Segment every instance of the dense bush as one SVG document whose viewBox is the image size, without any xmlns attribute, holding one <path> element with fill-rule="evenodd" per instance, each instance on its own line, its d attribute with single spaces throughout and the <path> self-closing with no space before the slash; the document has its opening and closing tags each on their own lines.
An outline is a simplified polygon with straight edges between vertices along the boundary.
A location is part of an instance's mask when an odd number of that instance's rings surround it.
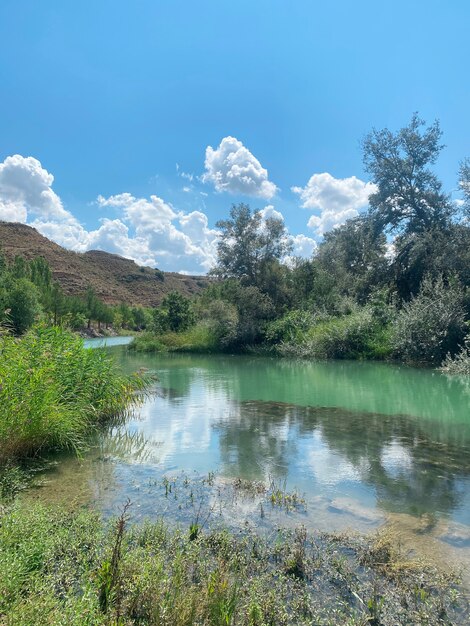
<svg viewBox="0 0 470 626">
<path fill-rule="evenodd" d="M 6 299 L 7 313 L 6 319 L 10 324 L 15 333 L 19 335 L 26 331 L 34 322 L 42 310 L 39 301 L 39 294 L 34 284 L 25 278 L 21 278 L 13 282 L 13 283 Z"/>
<path fill-rule="evenodd" d="M 218 346 L 223 349 L 231 345 L 236 341 L 239 324 L 239 316 L 237 308 L 229 302 L 219 299 L 217 299 L 209 303 L 203 314 L 205 322 Z"/>
<path fill-rule="evenodd" d="M 266 341 L 271 344 L 276 344 L 282 342 L 297 342 L 303 338 L 305 334 L 314 324 L 315 318 L 310 312 L 302 310 L 292 310 L 281 318 L 269 323 L 266 330 L 265 337 Z"/>
<path fill-rule="evenodd" d="M 184 331 L 191 327 L 195 322 L 195 314 L 190 300 L 177 292 L 170 292 L 163 300 L 160 307 L 152 310 L 152 317 L 151 330 L 156 334 L 169 331 L 176 332 Z"/>
<path fill-rule="evenodd" d="M 45 448 L 60 447 L 79 448 L 82 444 L 86 434 L 103 420 L 121 414 L 128 404 L 136 399 L 134 391 L 145 384 L 138 376 L 127 377 L 120 374 L 116 369 L 113 361 L 104 351 L 85 349 L 81 339 L 59 328 L 50 328 L 35 328 L 19 339 L 6 335 L 0 336 L 0 463 L 14 457 L 35 454 Z"/>
<path fill-rule="evenodd" d="M 194 306 L 199 320 L 187 328 L 172 332 L 167 321 L 167 311 L 163 306 L 153 311 L 152 331 L 137 336 L 128 349 L 143 352 L 166 351 L 208 352 L 244 349 L 249 346 L 259 343 L 264 335 L 266 325 L 273 312 L 271 300 L 256 287 L 245 287 L 231 281 L 225 287 L 226 291 L 222 294 L 216 290 L 208 290 L 211 296 L 206 295 Z"/>
<path fill-rule="evenodd" d="M 372 309 L 368 307 L 358 308 L 348 315 L 328 319 L 313 326 L 300 343 L 288 342 L 280 346 L 280 351 L 285 354 L 322 359 L 364 359 L 368 358 L 375 359 L 384 358 L 390 354 L 390 348 L 387 327 L 383 326 L 376 318 Z"/>
<path fill-rule="evenodd" d="M 169 331 L 157 334 L 148 332 L 137 335 L 133 341 L 128 347 L 129 350 L 148 353 L 155 352 L 198 352 L 196 353 L 217 351 L 219 347 L 218 341 L 207 322 L 201 322 L 184 331 L 178 332 Z"/>
<path fill-rule="evenodd" d="M 443 362 L 441 368 L 443 372 L 456 375 L 466 376 L 470 376 L 470 337 L 468 337 L 462 350 L 453 357 L 449 354 Z"/>
<path fill-rule="evenodd" d="M 462 345 L 466 333 L 465 312 L 463 305 L 464 294 L 461 288 L 456 284 L 446 285 L 441 277 L 434 281 L 426 277 L 417 296 L 402 307 L 393 325 L 392 338 L 393 349 L 396 356 L 405 361 L 413 363 L 427 363 L 439 366 L 448 353 L 451 357 L 458 352 Z"/>
</svg>

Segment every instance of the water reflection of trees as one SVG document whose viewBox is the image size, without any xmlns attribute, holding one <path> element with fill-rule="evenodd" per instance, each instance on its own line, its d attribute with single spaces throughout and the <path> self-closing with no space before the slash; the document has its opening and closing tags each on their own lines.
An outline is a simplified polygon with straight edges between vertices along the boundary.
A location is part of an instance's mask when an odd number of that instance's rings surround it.
<svg viewBox="0 0 470 626">
<path fill-rule="evenodd" d="M 465 426 L 437 423 L 399 415 L 395 416 L 346 411 L 338 408 L 304 407 L 281 403 L 265 402 L 246 402 L 239 405 L 229 418 L 218 422 L 218 427 L 222 461 L 230 470 L 244 476 L 259 477 L 261 466 L 277 477 L 287 476 L 289 462 L 296 454 L 296 442 L 301 438 L 306 441 L 316 432 L 329 450 L 339 455 L 354 467 L 363 482 L 374 486 L 380 504 L 384 509 L 418 514 L 440 512 L 449 513 L 458 507 L 462 497 L 461 479 L 468 479 L 470 474 L 470 448 L 459 444 Z M 388 460 L 391 451 L 399 454 L 390 467 Z"/>
<path fill-rule="evenodd" d="M 189 396 L 198 384 L 224 395 L 230 399 L 277 401 L 306 406 L 346 407 L 351 410 L 375 413 L 412 415 L 442 422 L 467 422 L 469 415 L 469 390 L 460 378 L 445 376 L 433 370 L 418 369 L 381 363 L 353 362 L 301 362 L 284 359 L 268 359 L 243 356 L 166 355 L 119 353 L 120 363 L 127 372 L 144 367 L 156 372 L 160 380 L 161 387 L 168 390 L 169 399 L 178 401 Z"/>
<path fill-rule="evenodd" d="M 460 503 L 462 479 L 468 479 L 470 471 L 469 389 L 458 379 L 445 377 L 437 372 L 381 364 L 338 362 L 318 363 L 244 357 L 183 355 L 133 355 L 124 364 L 130 370 L 143 366 L 157 371 L 160 379 L 160 393 L 168 403 L 168 408 L 189 406 L 177 415 L 187 432 L 187 420 L 192 419 L 189 436 L 193 438 L 197 428 L 208 428 L 215 422 L 218 432 L 222 465 L 232 474 L 255 478 L 269 473 L 278 478 L 287 477 L 289 465 L 296 456 L 304 454 L 304 443 L 301 451 L 297 450 L 300 439 L 313 450 L 313 437 L 317 435 L 326 447 L 352 466 L 363 482 L 373 486 L 384 508 L 418 513 L 437 510 L 452 512 Z M 391 466 L 387 461 L 390 451 L 403 453 L 404 460 Z"/>
<path fill-rule="evenodd" d="M 230 468 L 230 474 L 252 479 L 266 478 L 270 475 L 276 478 L 285 478 L 288 474 L 289 460 L 295 455 L 296 449 L 295 439 L 292 435 L 291 428 L 292 422 L 296 422 L 296 414 L 298 407 L 284 406 L 282 411 L 273 410 L 275 403 L 251 402 L 241 404 L 233 403 L 231 412 L 225 419 L 218 422 L 216 426 L 219 433 L 220 450 L 222 463 L 225 468 Z"/>
</svg>

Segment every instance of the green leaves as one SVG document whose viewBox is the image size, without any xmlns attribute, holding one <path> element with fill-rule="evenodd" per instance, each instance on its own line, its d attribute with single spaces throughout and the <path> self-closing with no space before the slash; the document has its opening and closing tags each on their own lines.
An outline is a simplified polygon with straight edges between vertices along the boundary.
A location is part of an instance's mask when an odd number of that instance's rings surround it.
<svg viewBox="0 0 470 626">
<path fill-rule="evenodd" d="M 85 349 L 81 339 L 58 327 L 49 328 L 37 327 L 19 339 L 9 336 L 0 336 L 0 463 L 12 458 L 37 453 L 44 448 L 65 447 L 76 449 L 81 447 L 88 432 L 103 420 L 121 415 L 128 405 L 137 400 L 135 390 L 143 388 L 145 382 L 142 378 L 123 376 L 117 370 L 111 358 L 103 351 Z"/>
<path fill-rule="evenodd" d="M 409 125 L 394 133 L 387 129 L 371 131 L 363 141 L 363 158 L 366 171 L 372 174 L 372 180 L 377 186 L 377 191 L 369 197 L 371 211 L 380 227 L 395 232 L 419 232 L 437 225 L 446 225 L 452 214 L 453 208 L 446 194 L 443 193 L 441 183 L 428 167 L 435 162 L 443 146 L 440 142 L 442 133 L 438 121 L 423 130 L 424 122 L 415 112 Z"/>
</svg>

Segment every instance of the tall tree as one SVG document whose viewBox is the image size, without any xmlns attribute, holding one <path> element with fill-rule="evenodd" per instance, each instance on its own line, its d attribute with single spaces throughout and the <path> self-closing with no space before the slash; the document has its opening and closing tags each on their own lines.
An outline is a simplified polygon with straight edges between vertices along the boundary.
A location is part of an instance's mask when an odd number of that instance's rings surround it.
<svg viewBox="0 0 470 626">
<path fill-rule="evenodd" d="M 27 278 L 21 278 L 14 281 L 12 288 L 8 295 L 7 303 L 9 311 L 8 317 L 15 333 L 19 335 L 26 331 L 34 322 L 37 316 L 41 313 L 41 309 L 39 301 L 39 295 L 35 286 Z"/>
<path fill-rule="evenodd" d="M 267 265 L 280 259 L 291 250 L 291 244 L 285 226 L 282 220 L 274 218 L 263 219 L 260 211 L 252 212 L 248 205 L 242 203 L 238 205 L 233 205 L 230 212 L 230 219 L 217 222 L 216 226 L 222 231 L 218 245 L 218 255 L 217 264 L 213 271 L 216 275 L 226 278 L 237 278 L 242 279 L 249 284 L 257 285 Z"/>
<path fill-rule="evenodd" d="M 44 291 L 49 289 L 51 285 L 52 281 L 52 273 L 49 265 L 47 261 L 42 257 L 37 257 L 29 262 L 31 280 L 39 289 Z"/>
<path fill-rule="evenodd" d="M 452 206 L 447 195 L 443 193 L 441 183 L 428 166 L 434 164 L 442 148 L 440 127 L 437 121 L 423 130 L 425 123 L 415 112 L 409 125 L 394 133 L 387 129 L 373 131 L 367 135 L 363 142 L 364 164 L 367 172 L 371 174 L 373 182 L 377 185 L 377 191 L 369 197 L 371 212 L 380 228 L 395 232 L 418 232 L 434 227 L 447 224 L 452 214 Z"/>
</svg>

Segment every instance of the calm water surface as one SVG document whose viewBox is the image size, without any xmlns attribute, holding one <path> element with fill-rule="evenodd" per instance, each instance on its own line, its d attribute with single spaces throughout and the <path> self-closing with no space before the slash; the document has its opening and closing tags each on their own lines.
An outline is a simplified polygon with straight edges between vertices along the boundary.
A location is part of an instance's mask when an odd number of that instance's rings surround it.
<svg viewBox="0 0 470 626">
<path fill-rule="evenodd" d="M 135 355 L 123 346 L 110 349 L 126 372 L 145 367 L 157 374 L 159 381 L 154 391 L 126 425 L 101 438 L 91 452 L 80 461 L 70 456 L 61 459 L 38 493 L 38 497 L 61 497 L 91 502 L 105 513 L 114 512 L 129 496 L 141 514 L 153 516 L 160 510 L 153 484 L 182 471 L 194 476 L 214 471 L 222 478 L 242 478 L 265 481 L 273 480 L 304 493 L 307 503 L 308 523 L 321 529 L 373 528 L 386 521 L 409 528 L 411 542 L 418 543 L 423 535 L 432 535 L 450 549 L 462 549 L 470 556 L 470 384 L 433 371 L 378 363 L 338 362 L 315 363 L 243 356 Z"/>
<path fill-rule="evenodd" d="M 113 337 L 105 337 L 94 339 L 85 339 L 84 342 L 85 347 L 91 347 L 95 348 L 100 347 L 105 347 L 109 348 L 117 346 L 129 345 L 133 341 L 134 337 L 124 336 L 117 336 Z"/>
</svg>

